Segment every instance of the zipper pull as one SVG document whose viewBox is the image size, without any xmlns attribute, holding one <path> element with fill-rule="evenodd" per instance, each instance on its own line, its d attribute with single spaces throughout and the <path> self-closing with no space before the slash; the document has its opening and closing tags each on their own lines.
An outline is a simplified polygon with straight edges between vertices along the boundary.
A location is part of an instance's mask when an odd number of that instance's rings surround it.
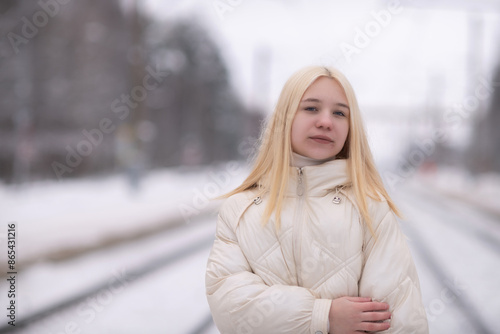
<svg viewBox="0 0 500 334">
<path fill-rule="evenodd" d="M 340 204 L 342 200 L 339 193 L 343 188 L 344 190 L 344 186 L 338 186 L 337 185 L 336 190 L 334 197 L 332 201 L 335 204 Z"/>
<path fill-rule="evenodd" d="M 304 192 L 303 177 L 303 172 L 302 168 L 298 168 L 298 175 L 297 188 L 297 192 L 298 196 L 302 196 Z"/>
</svg>

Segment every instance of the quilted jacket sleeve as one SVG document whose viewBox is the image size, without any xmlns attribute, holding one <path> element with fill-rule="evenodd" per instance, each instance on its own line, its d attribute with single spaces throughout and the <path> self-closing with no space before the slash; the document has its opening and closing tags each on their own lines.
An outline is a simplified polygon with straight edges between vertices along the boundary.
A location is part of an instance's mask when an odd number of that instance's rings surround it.
<svg viewBox="0 0 500 334">
<path fill-rule="evenodd" d="M 422 301 L 419 282 L 415 266 L 408 246 L 394 214 L 385 202 L 379 204 L 385 208 L 374 215 L 374 228 L 377 236 L 375 240 L 368 231 L 365 235 L 365 263 L 361 279 L 359 283 L 359 296 L 370 297 L 374 300 L 389 303 L 392 314 L 391 328 L 382 333 L 406 333 L 428 334 L 427 318 Z"/>
<path fill-rule="evenodd" d="M 295 286 L 279 285 L 267 286 L 259 276 L 253 273 L 244 254 L 240 248 L 234 230 L 235 222 L 231 220 L 240 218 L 235 214 L 231 214 L 224 205 L 219 214 L 216 231 L 216 238 L 208 262 L 206 274 L 206 290 L 208 302 L 215 322 L 221 334 L 275 333 L 292 333 L 303 334 L 327 333 L 328 315 L 332 300 L 318 299 L 307 289 Z"/>
</svg>

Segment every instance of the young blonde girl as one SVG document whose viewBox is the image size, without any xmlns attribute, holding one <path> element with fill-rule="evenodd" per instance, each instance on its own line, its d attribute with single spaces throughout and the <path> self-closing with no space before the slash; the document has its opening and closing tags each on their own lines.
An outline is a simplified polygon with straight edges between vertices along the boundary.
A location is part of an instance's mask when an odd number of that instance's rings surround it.
<svg viewBox="0 0 500 334">
<path fill-rule="evenodd" d="M 222 334 L 250 333 L 261 334 L 289 333 L 338 334 L 361 332 L 410 333 L 428 333 L 427 319 L 422 303 L 418 278 L 412 258 L 396 218 L 399 212 L 385 189 L 375 166 L 367 141 L 354 91 L 345 77 L 334 68 L 308 67 L 295 73 L 285 84 L 273 114 L 262 134 L 260 148 L 253 169 L 242 185 L 229 193 L 219 213 L 214 244 L 208 262 L 206 276 L 206 293 L 215 323 Z"/>
</svg>

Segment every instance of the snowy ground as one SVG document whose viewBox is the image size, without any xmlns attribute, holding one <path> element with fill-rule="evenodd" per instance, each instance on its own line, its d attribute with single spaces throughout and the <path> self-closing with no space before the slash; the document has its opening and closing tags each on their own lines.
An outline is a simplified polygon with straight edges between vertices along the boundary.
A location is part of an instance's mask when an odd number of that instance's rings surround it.
<svg viewBox="0 0 500 334">
<path fill-rule="evenodd" d="M 419 173 L 417 180 L 424 183 L 428 187 L 441 193 L 447 196 L 459 199 L 474 205 L 481 209 L 500 216 L 500 174 L 491 173 L 478 175 L 473 175 L 462 169 L 454 167 L 442 167 L 436 170 L 424 173 Z"/>
<path fill-rule="evenodd" d="M 19 312 L 29 314 L 43 306 L 57 301 L 66 294 L 76 294 L 95 284 L 115 278 L 117 283 L 103 289 L 93 297 L 87 298 L 76 305 L 32 325 L 20 333 L 59 333 L 69 325 L 79 329 L 84 333 L 100 334 L 109 333 L 189 333 L 210 314 L 204 292 L 204 273 L 210 245 L 198 251 L 152 273 L 135 280 L 131 273 L 135 268 L 143 266 L 154 259 L 173 252 L 181 247 L 207 240 L 213 241 L 214 225 L 206 221 L 183 227 L 174 231 L 167 231 L 124 246 L 115 247 L 110 251 L 101 251 L 86 255 L 70 264 L 40 264 L 26 271 L 21 278 L 20 285 L 34 287 L 23 300 L 24 306 Z M 50 278 L 57 276 L 64 286 L 57 285 L 58 290 L 54 296 L 54 289 L 36 289 L 38 280 L 43 280 L 49 286 Z M 83 283 L 80 277 L 85 277 Z"/>
<path fill-rule="evenodd" d="M 86 180 L 57 183 L 42 183 L 19 189 L 0 187 L 0 200 L 4 223 L 15 221 L 19 227 L 18 247 L 20 259 L 28 265 L 18 274 L 18 319 L 105 282 L 113 283 L 93 296 L 30 326 L 19 333 L 53 334 L 77 332 L 86 333 L 169 333 L 190 334 L 206 320 L 209 313 L 204 292 L 204 270 L 210 246 L 204 246 L 193 253 L 134 280 L 128 274 L 158 258 L 175 252 L 180 248 L 213 239 L 215 217 L 214 210 L 218 203 L 209 204 L 206 199 L 232 187 L 242 180 L 245 170 L 235 165 L 223 165 L 203 170 L 186 172 L 179 169 L 154 172 L 144 178 L 139 193 L 131 192 L 124 178 L 117 176 L 95 180 Z M 478 324 L 493 333 L 496 318 L 500 311 L 500 300 L 495 296 L 500 275 L 500 217 L 494 213 L 495 205 L 487 210 L 467 199 L 471 192 L 477 200 L 484 194 L 486 203 L 500 188 L 494 186 L 497 176 L 489 176 L 490 181 L 477 181 L 472 185 L 451 187 L 464 181 L 457 172 L 452 183 L 443 188 L 437 180 L 450 177 L 448 172 L 407 182 L 397 187 L 394 197 L 407 216 L 402 226 L 409 239 L 421 281 L 423 297 L 428 314 L 431 333 L 476 333 Z M 188 221 L 192 223 L 184 224 L 112 245 L 104 242 L 117 234 L 140 235 L 143 230 L 160 225 L 166 228 L 172 220 Z M 89 244 L 102 245 L 81 255 L 55 262 L 45 260 L 50 254 L 67 252 L 67 249 L 82 249 Z M 6 285 L 0 285 L 0 305 L 6 305 Z M 204 333 L 218 333 L 213 326 Z M 2 263 L 6 263 L 5 254 L 0 254 Z M 206 210 L 206 215 L 196 214 Z"/>
<path fill-rule="evenodd" d="M 497 317 L 500 312 L 500 300 L 490 297 L 498 290 L 497 286 L 500 279 L 500 219 L 473 206 L 464 205 L 461 201 L 444 197 L 425 186 L 414 184 L 399 193 L 397 200 L 407 218 L 402 223 L 402 227 L 408 237 L 420 276 L 424 303 L 427 312 L 431 333 L 494 333 Z M 477 326 L 482 326 L 483 330 L 478 331 Z"/>
<path fill-rule="evenodd" d="M 173 223 L 188 223 L 204 213 L 214 212 L 219 203 L 210 199 L 232 188 L 241 182 L 243 168 L 240 163 L 230 162 L 229 163 L 200 170 L 186 171 L 180 168 L 152 172 L 142 179 L 139 190 L 135 191 L 129 186 L 128 181 L 123 175 L 101 178 L 81 180 L 67 180 L 59 182 L 42 182 L 15 188 L 0 185 L 1 218 L 5 227 L 0 232 L 0 237 L 5 237 L 8 222 L 16 222 L 19 237 L 17 261 L 19 265 L 48 258 L 58 258 L 70 253 L 89 248 L 105 245 L 117 239 L 132 237 L 145 231 L 159 229 Z M 5 260 L 1 262 L 0 268 L 4 269 Z"/>
</svg>

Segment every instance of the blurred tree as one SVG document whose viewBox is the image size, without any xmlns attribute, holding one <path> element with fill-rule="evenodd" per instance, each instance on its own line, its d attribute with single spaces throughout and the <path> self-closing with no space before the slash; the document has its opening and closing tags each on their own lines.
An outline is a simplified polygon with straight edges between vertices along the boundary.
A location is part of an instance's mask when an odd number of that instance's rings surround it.
<svg viewBox="0 0 500 334">
<path fill-rule="evenodd" d="M 238 151 L 238 145 L 245 138 L 258 132 L 258 116 L 246 113 L 230 86 L 228 72 L 216 46 L 207 33 L 194 19 L 189 22 L 174 22 L 164 26 L 152 26 L 148 38 L 151 44 L 151 57 L 162 69 L 170 73 L 162 87 L 154 91 L 149 102 L 152 122 L 160 129 L 153 145 L 153 166 L 190 165 L 197 165 L 241 157 Z"/>
</svg>

